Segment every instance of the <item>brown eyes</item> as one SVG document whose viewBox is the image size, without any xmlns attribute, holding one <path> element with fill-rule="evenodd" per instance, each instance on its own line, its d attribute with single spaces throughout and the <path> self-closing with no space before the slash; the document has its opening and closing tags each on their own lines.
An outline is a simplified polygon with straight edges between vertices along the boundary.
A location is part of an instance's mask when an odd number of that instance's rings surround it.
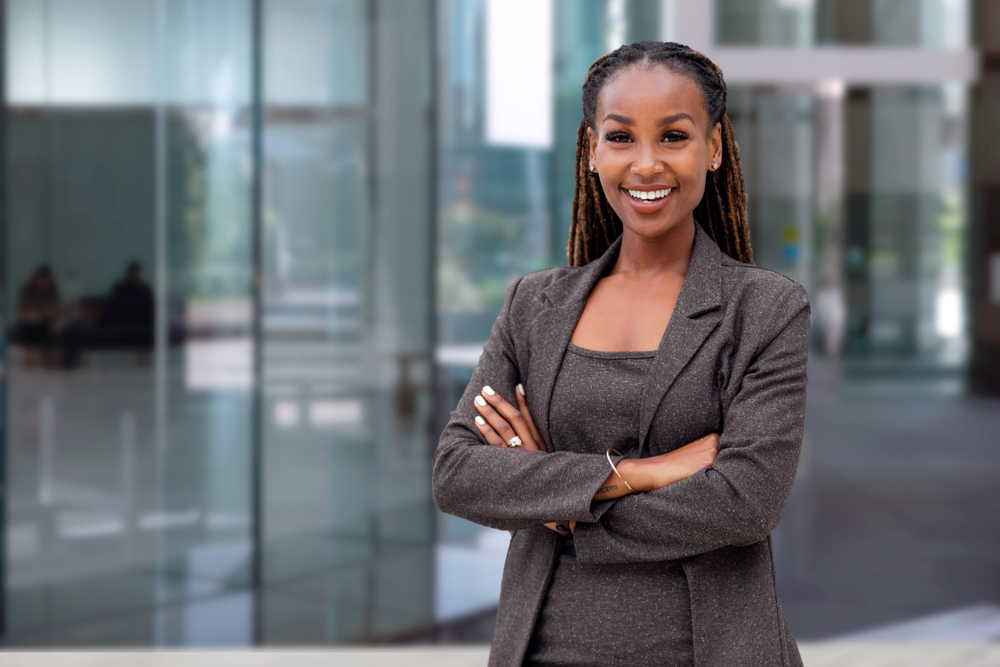
<svg viewBox="0 0 1000 667">
<path fill-rule="evenodd" d="M 605 140 L 612 143 L 627 143 L 633 141 L 629 133 L 617 131 L 619 132 L 610 132 L 605 135 Z M 689 136 L 687 133 L 679 131 L 668 131 L 663 136 L 662 140 L 671 143 L 686 140 Z"/>
</svg>

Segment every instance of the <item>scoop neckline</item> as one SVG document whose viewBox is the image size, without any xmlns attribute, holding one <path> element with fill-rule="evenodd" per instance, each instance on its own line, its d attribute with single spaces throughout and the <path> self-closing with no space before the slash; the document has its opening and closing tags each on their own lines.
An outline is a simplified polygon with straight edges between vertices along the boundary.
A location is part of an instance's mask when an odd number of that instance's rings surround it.
<svg viewBox="0 0 1000 667">
<path fill-rule="evenodd" d="M 630 359 L 651 358 L 656 355 L 657 350 L 645 351 L 602 351 L 589 349 L 580 347 L 570 342 L 567 349 L 582 356 L 603 359 Z"/>
</svg>

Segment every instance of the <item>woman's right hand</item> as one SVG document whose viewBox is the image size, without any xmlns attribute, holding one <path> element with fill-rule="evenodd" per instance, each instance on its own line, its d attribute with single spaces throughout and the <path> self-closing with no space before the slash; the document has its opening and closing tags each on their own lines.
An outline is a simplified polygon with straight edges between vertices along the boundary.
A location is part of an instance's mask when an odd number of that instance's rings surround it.
<svg viewBox="0 0 1000 667">
<path fill-rule="evenodd" d="M 617 466 L 622 478 L 626 479 L 635 491 L 650 491 L 664 487 L 691 476 L 704 469 L 712 466 L 719 452 L 719 434 L 712 433 L 668 453 L 643 459 L 623 459 Z"/>
</svg>

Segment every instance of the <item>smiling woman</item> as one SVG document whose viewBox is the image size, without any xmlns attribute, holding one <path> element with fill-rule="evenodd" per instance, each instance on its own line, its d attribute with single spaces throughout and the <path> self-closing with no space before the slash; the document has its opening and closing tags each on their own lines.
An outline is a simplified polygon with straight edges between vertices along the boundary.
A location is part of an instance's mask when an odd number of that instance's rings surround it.
<svg viewBox="0 0 1000 667">
<path fill-rule="evenodd" d="M 622 110 L 622 104 L 653 115 L 647 121 L 657 162 L 694 177 L 693 188 L 684 193 L 685 206 L 675 203 L 673 209 L 690 211 L 726 253 L 742 262 L 754 263 L 746 217 L 746 198 L 741 163 L 732 125 L 725 113 L 726 87 L 722 72 L 705 55 L 675 43 L 642 42 L 621 48 L 598 59 L 590 68 L 583 91 L 584 116 L 578 132 L 577 161 L 577 188 L 568 254 L 569 265 L 581 266 L 601 255 L 622 231 L 621 207 L 612 206 L 619 187 L 607 181 L 612 172 L 597 168 L 596 151 L 600 144 L 627 144 L 633 153 L 642 138 L 635 135 L 637 119 Z M 635 191 L 649 191 L 634 178 Z M 599 184 L 587 176 L 600 176 Z M 611 167 L 617 162 L 612 158 L 606 166 Z M 604 103 L 599 117 L 598 104 Z"/>
<path fill-rule="evenodd" d="M 513 534 L 505 568 L 490 665 L 802 665 L 784 617 L 774 581 L 770 532 L 778 523 L 794 479 L 803 431 L 810 304 L 801 285 L 753 264 L 741 167 L 732 127 L 725 115 L 726 91 L 721 71 L 703 55 L 679 44 L 643 42 L 623 47 L 593 63 L 584 86 L 584 117 L 578 136 L 577 185 L 567 267 L 539 271 L 513 284 L 468 387 L 441 438 L 434 460 L 434 498 L 442 510 Z"/>
</svg>

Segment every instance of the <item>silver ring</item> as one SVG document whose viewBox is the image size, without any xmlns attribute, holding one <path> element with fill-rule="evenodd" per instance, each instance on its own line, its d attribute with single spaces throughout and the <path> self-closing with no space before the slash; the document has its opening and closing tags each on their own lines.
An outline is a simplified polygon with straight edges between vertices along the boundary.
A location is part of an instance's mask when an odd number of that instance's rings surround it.
<svg viewBox="0 0 1000 667">
<path fill-rule="evenodd" d="M 522 445 L 522 441 L 520 437 L 515 435 L 514 437 L 507 442 L 507 447 L 510 448 L 519 447 Z"/>
</svg>

